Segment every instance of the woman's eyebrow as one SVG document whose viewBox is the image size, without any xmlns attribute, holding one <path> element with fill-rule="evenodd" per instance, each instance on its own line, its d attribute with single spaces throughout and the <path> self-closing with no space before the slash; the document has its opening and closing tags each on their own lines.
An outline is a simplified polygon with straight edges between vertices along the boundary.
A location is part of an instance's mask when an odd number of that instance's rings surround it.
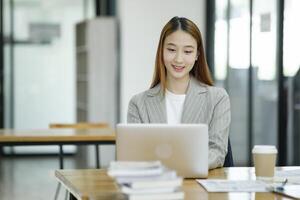
<svg viewBox="0 0 300 200">
<path fill-rule="evenodd" d="M 192 45 L 185 45 L 184 48 L 194 48 L 192 49 L 196 48 Z M 178 46 L 176 44 L 172 43 L 168 43 L 165 45 L 170 46 Z"/>
<path fill-rule="evenodd" d="M 177 46 L 173 43 L 168 43 L 165 45 L 173 46 Z"/>
<path fill-rule="evenodd" d="M 192 45 L 187 45 L 183 47 L 188 48 L 194 48 L 192 49 L 196 48 Z"/>
</svg>

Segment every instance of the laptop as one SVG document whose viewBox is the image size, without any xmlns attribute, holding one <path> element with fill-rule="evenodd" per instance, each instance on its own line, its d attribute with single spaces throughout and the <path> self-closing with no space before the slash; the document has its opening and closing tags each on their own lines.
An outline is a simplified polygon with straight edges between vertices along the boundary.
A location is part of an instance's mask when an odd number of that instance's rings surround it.
<svg viewBox="0 0 300 200">
<path fill-rule="evenodd" d="M 116 139 L 117 159 L 119 161 L 150 161 L 159 160 L 167 167 L 171 169 L 176 170 L 177 174 L 185 178 L 206 178 L 208 175 L 208 128 L 206 124 L 179 124 L 175 125 L 163 124 L 118 124 L 117 127 Z"/>
</svg>

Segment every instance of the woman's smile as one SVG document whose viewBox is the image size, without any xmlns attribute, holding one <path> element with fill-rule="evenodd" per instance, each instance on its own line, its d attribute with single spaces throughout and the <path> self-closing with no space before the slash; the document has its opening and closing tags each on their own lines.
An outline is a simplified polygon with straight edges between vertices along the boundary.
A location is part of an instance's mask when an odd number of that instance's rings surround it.
<svg viewBox="0 0 300 200">
<path fill-rule="evenodd" d="M 172 65 L 173 69 L 177 72 L 182 72 L 183 71 L 185 67 L 184 66 Z"/>
</svg>

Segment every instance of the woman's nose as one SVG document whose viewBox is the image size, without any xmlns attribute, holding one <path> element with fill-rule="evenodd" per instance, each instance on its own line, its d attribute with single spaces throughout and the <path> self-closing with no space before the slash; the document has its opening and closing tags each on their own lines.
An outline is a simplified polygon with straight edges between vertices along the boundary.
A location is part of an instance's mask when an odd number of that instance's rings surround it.
<svg viewBox="0 0 300 200">
<path fill-rule="evenodd" d="M 179 51 L 177 54 L 176 52 L 175 61 L 177 63 L 182 63 L 183 61 L 182 55 Z"/>
</svg>

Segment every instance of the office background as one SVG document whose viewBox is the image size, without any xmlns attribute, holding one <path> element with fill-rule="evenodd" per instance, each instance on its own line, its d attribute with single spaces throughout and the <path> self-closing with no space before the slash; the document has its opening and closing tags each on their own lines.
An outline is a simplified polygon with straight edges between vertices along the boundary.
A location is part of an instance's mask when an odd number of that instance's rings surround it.
<svg viewBox="0 0 300 200">
<path fill-rule="evenodd" d="M 275 144 L 280 149 L 280 164 L 295 164 L 300 162 L 296 154 L 299 150 L 294 142 L 299 141 L 299 128 L 296 122 L 299 121 L 299 100 L 297 76 L 299 72 L 300 59 L 297 55 L 299 26 L 295 26 L 299 5 L 297 0 L 231 1 L 220 0 L 210 1 L 201 1 L 191 0 L 187 3 L 183 1 L 164 1 L 130 0 L 108 1 L 78 0 L 73 1 L 11 0 L 2 0 L 1 30 L 3 35 L 2 51 L 1 104 L 2 127 L 25 128 L 45 128 L 53 121 L 76 122 L 75 45 L 75 24 L 81 21 L 91 19 L 97 16 L 114 16 L 118 20 L 119 48 L 119 108 L 117 121 L 125 122 L 127 106 L 131 96 L 148 88 L 152 78 L 156 48 L 161 28 L 174 15 L 185 16 L 195 21 L 200 28 L 206 43 L 208 61 L 217 86 L 225 87 L 231 97 L 232 109 L 232 124 L 230 134 L 234 152 L 240 152 L 234 157 L 238 165 L 251 165 L 250 150 L 254 144 Z"/>
<path fill-rule="evenodd" d="M 76 79 L 75 24 L 92 18 L 110 16 L 116 18 L 118 31 L 118 68 L 116 76 L 118 77 L 118 105 L 107 105 L 118 106 L 117 121 L 125 123 L 127 106 L 131 96 L 148 88 L 151 82 L 157 45 L 161 28 L 173 15 L 184 16 L 193 20 L 201 29 L 206 46 L 207 58 L 217 86 L 223 87 L 229 92 L 232 108 L 232 121 L 230 135 L 236 166 L 251 166 L 251 148 L 256 144 L 275 144 L 279 150 L 279 165 L 299 165 L 300 161 L 300 90 L 300 58 L 298 54 L 300 46 L 300 28 L 298 24 L 300 5 L 299 0 L 151 0 L 1 0 L 0 19 L 0 62 L 0 124 L 2 128 L 30 129 L 35 128 L 47 128 L 50 122 L 76 122 Z M 114 152 L 105 152 L 109 155 L 103 158 L 106 165 L 113 157 Z"/>
</svg>

